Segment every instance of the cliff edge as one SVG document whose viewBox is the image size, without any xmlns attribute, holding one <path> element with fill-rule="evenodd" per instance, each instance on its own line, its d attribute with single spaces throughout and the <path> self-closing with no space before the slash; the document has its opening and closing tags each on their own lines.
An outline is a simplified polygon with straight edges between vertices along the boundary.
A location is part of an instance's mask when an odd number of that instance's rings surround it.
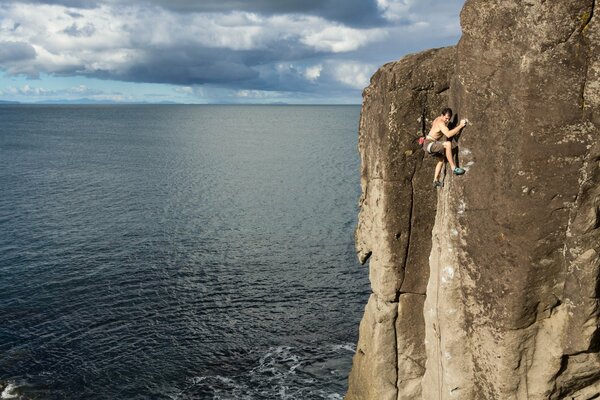
<svg viewBox="0 0 600 400">
<path fill-rule="evenodd" d="M 365 90 L 359 135 L 362 197 L 355 243 L 361 263 L 368 259 L 372 292 L 361 325 L 346 399 L 476 399 L 600 399 L 600 336 L 599 325 L 600 265 L 600 34 L 595 0 L 529 1 L 524 2 L 467 0 L 461 14 L 462 38 L 456 47 L 433 50 L 409 56 L 379 69 Z M 432 189 L 433 161 L 415 142 L 417 131 L 430 127 L 430 122 L 446 104 L 473 123 L 460 135 L 458 159 L 467 173 L 459 178 L 447 173 L 442 190 Z"/>
</svg>

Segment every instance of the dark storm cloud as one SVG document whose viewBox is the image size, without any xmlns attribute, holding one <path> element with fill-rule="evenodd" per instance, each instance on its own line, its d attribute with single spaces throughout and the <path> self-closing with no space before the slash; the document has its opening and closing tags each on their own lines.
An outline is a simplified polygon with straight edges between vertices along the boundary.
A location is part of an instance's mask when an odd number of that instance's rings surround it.
<svg viewBox="0 0 600 400">
<path fill-rule="evenodd" d="M 162 49 L 153 49 L 147 52 L 146 56 L 136 62 L 124 70 L 118 71 L 90 71 L 85 75 L 105 79 L 115 79 L 124 81 L 162 83 L 180 85 L 198 85 L 209 84 L 250 89 L 258 89 L 273 90 L 282 83 L 279 76 L 273 75 L 263 79 L 260 72 L 267 65 L 273 64 L 283 60 L 298 60 L 316 54 L 304 48 L 281 46 L 265 50 L 253 50 L 237 51 L 229 49 L 200 47 L 199 46 Z M 285 86 L 289 86 L 289 80 Z"/>
<path fill-rule="evenodd" d="M 13 1 L 0 0 L 0 4 L 22 3 L 33 4 L 39 4 L 60 5 L 68 7 L 88 9 L 97 7 L 103 1 L 91 0 L 11 0 Z"/>
<path fill-rule="evenodd" d="M 218 60 L 205 62 L 198 62 L 185 64 L 181 62 L 165 60 L 160 56 L 145 63 L 132 66 L 121 73 L 105 72 L 99 72 L 98 77 L 123 80 L 125 81 L 142 82 L 163 83 L 181 85 L 208 84 L 239 84 L 244 81 L 253 79 L 258 77 L 258 72 L 243 64 L 239 63 Z"/>
<path fill-rule="evenodd" d="M 234 10 L 252 12 L 268 15 L 297 13 L 318 16 L 331 20 L 341 22 L 348 25 L 365 25 L 382 24 L 382 20 L 374 0 L 255 0 L 251 1 L 241 0 L 206 0 L 202 1 L 188 0 L 143 0 L 170 10 L 181 12 L 228 12 Z"/>
<path fill-rule="evenodd" d="M 155 5 L 167 10 L 181 13 L 200 12 L 222 12 L 240 11 L 253 12 L 266 15 L 287 14 L 301 14 L 319 16 L 329 20 L 340 22 L 350 26 L 369 26 L 380 25 L 385 22 L 382 18 L 377 7 L 375 0 L 199 0 L 69 0 L 16 0 L 16 2 L 35 4 L 57 4 L 75 8 L 93 8 L 103 4 L 128 6 L 133 5 Z M 0 0 L 0 3 L 8 3 L 4 0 Z"/>
<path fill-rule="evenodd" d="M 6 63 L 24 61 L 26 60 L 35 59 L 36 55 L 36 51 L 31 45 L 27 43 L 17 42 L 0 42 L 0 63 Z"/>
<path fill-rule="evenodd" d="M 264 0 L 247 1 L 235 0 L 170 0 L 17 0 L 9 2 L 0 0 L 0 10 L 7 21 L 4 42 L 0 42 L 0 68 L 12 75 L 35 76 L 44 73 L 56 76 L 80 76 L 128 82 L 169 84 L 190 87 L 221 88 L 232 91 L 301 93 L 306 94 L 357 93 L 380 64 L 397 59 L 408 52 L 455 43 L 457 36 L 457 11 L 463 0 L 449 0 L 443 3 L 432 0 L 392 0 L 380 2 L 381 10 L 377 6 L 377 0 L 290 0 L 286 1 Z M 62 4 L 73 8 L 41 7 L 32 4 Z"/>
</svg>

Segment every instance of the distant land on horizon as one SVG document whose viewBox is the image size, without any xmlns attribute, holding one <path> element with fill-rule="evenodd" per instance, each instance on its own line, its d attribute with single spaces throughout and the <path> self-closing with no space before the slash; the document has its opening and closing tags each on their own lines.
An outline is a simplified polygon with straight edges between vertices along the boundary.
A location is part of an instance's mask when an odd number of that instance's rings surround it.
<svg viewBox="0 0 600 400">
<path fill-rule="evenodd" d="M 99 100 L 84 98 L 77 99 L 69 100 L 65 99 L 49 100 L 34 102 L 26 102 L 14 101 L 0 100 L 0 104 L 9 105 L 43 105 L 45 104 L 50 105 L 54 104 L 59 105 L 77 105 L 112 104 L 116 105 L 121 104 L 125 105 L 138 104 L 186 104 L 170 101 L 165 101 L 153 103 L 149 102 L 123 102 L 111 100 Z"/>
<path fill-rule="evenodd" d="M 359 103 L 328 104 L 310 103 L 291 103 L 278 101 L 266 103 L 248 103 L 226 102 L 204 103 L 187 103 L 171 101 L 151 102 L 132 102 L 108 100 L 100 100 L 85 98 L 75 99 L 69 100 L 65 99 L 38 101 L 40 102 L 22 102 L 16 101 L 0 100 L 0 105 L 353 105 L 360 106 Z"/>
</svg>

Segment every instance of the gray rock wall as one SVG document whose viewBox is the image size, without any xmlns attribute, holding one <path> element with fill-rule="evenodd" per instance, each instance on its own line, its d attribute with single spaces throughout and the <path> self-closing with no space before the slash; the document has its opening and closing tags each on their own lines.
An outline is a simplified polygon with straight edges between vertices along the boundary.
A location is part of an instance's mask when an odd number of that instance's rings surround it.
<svg viewBox="0 0 600 400">
<path fill-rule="evenodd" d="M 421 391 L 421 378 L 424 372 L 425 361 L 423 305 L 429 272 L 428 258 L 431 248 L 431 232 L 434 222 L 437 199 L 432 188 L 434 161 L 423 153 L 416 141 L 418 132 L 433 119 L 448 102 L 449 84 L 454 68 L 455 48 L 446 48 L 409 56 L 398 62 L 385 65 L 376 73 L 365 93 L 359 133 L 359 149 L 361 156 L 361 209 L 356 235 L 357 252 L 362 263 L 370 256 L 369 273 L 373 291 L 360 326 L 360 336 L 350 378 L 347 399 L 396 399 L 399 394 L 405 398 L 417 398 Z"/>
<path fill-rule="evenodd" d="M 360 260 L 368 257 L 373 293 L 365 311 L 347 399 L 592 399 L 600 396 L 600 351 L 599 310 L 600 286 L 600 43 L 596 3 L 592 0 L 545 1 L 467 0 L 461 15 L 463 35 L 457 47 L 412 55 L 378 70 L 365 92 L 360 131 L 362 199 L 356 241 Z M 420 118 L 432 119 L 445 104 L 473 122 L 460 137 L 459 163 L 469 171 L 462 177 L 446 176 L 445 187 L 437 193 L 430 186 L 434 163 L 411 144 Z"/>
</svg>

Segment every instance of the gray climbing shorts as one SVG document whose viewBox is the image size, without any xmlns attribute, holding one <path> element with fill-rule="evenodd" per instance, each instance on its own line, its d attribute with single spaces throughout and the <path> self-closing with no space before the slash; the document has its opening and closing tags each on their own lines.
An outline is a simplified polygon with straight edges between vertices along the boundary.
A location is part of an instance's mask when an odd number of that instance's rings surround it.
<svg viewBox="0 0 600 400">
<path fill-rule="evenodd" d="M 428 153 L 432 155 L 443 155 L 444 153 L 444 146 L 442 141 L 425 140 L 424 144 L 423 145 L 423 149 Z M 451 141 L 452 150 L 459 146 L 458 145 L 456 141 Z"/>
</svg>

